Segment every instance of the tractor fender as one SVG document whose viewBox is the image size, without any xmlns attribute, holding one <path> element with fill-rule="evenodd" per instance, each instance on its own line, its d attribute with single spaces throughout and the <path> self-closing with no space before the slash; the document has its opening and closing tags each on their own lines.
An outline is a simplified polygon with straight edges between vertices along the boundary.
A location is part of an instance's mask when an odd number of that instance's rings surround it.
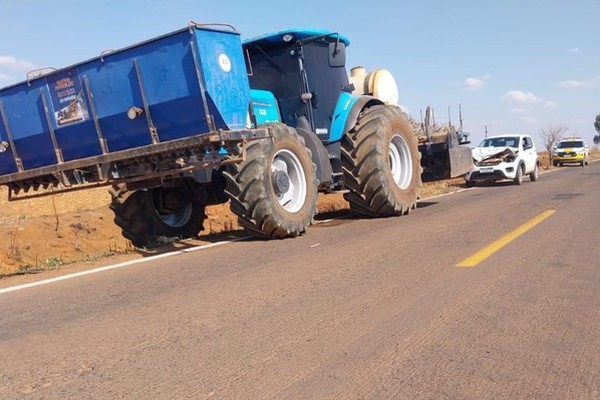
<svg viewBox="0 0 600 400">
<path fill-rule="evenodd" d="M 298 134 L 304 139 L 306 147 L 311 150 L 312 159 L 316 166 L 316 176 L 320 185 L 325 182 L 331 182 L 333 179 L 333 172 L 330 161 L 328 151 L 316 134 L 313 133 L 308 129 L 299 126 L 296 129 Z"/>
<path fill-rule="evenodd" d="M 375 97 L 363 95 L 358 97 L 348 112 L 346 118 L 343 131 L 343 135 L 347 134 L 355 125 L 361 112 L 366 108 L 376 105 L 383 105 L 384 103 Z"/>
<path fill-rule="evenodd" d="M 365 95 L 356 96 L 346 92 L 342 92 L 338 99 L 333 115 L 328 142 L 331 143 L 339 142 L 345 134 L 347 134 L 355 125 L 361 112 L 365 107 L 369 107 L 375 105 L 384 104 L 379 100 L 374 97 Z"/>
</svg>

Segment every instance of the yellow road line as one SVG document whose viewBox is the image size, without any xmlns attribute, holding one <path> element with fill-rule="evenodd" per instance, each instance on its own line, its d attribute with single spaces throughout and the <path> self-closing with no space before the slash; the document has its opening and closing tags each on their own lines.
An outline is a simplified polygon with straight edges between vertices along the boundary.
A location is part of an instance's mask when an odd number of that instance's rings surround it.
<svg viewBox="0 0 600 400">
<path fill-rule="evenodd" d="M 474 267 L 511 242 L 531 229 L 556 212 L 556 210 L 546 210 L 540 214 L 511 232 L 503 236 L 470 257 L 457 264 L 456 267 Z"/>
</svg>

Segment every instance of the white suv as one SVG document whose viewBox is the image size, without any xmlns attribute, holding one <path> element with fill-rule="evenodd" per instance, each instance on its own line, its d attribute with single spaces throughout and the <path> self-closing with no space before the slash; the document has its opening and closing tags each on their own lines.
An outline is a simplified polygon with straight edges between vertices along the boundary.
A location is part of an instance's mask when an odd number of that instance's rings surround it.
<svg viewBox="0 0 600 400">
<path fill-rule="evenodd" d="M 465 177 L 467 186 L 472 186 L 477 182 L 507 180 L 511 180 L 518 185 L 522 184 L 523 176 L 528 175 L 531 181 L 537 181 L 539 174 L 539 161 L 533 140 L 529 135 L 505 135 L 503 136 L 495 136 L 484 139 L 482 143 L 477 147 L 472 149 L 474 167 Z"/>
</svg>

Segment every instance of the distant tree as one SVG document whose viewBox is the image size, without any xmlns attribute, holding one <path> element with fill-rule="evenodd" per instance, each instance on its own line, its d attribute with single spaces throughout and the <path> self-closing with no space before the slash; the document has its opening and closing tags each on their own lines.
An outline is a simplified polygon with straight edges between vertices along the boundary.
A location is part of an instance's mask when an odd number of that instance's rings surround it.
<svg viewBox="0 0 600 400">
<path fill-rule="evenodd" d="M 598 133 L 599 134 L 594 136 L 593 140 L 596 145 L 600 144 L 600 114 L 598 114 L 595 119 L 594 126 Z"/>
<path fill-rule="evenodd" d="M 546 151 L 548 152 L 550 165 L 552 165 L 552 149 L 560 140 L 565 132 L 569 129 L 563 126 L 549 126 L 549 129 L 541 129 L 539 132 L 540 136 L 543 140 L 543 144 Z"/>
</svg>

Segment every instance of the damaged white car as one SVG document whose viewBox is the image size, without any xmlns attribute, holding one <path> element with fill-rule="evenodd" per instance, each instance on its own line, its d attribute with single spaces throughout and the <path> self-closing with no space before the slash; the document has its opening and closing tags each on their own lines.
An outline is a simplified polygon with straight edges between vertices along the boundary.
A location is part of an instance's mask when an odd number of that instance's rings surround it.
<svg viewBox="0 0 600 400">
<path fill-rule="evenodd" d="M 511 180 L 517 185 L 521 184 L 524 176 L 528 175 L 531 181 L 537 181 L 539 174 L 539 158 L 532 138 L 527 135 L 508 135 L 504 136 L 495 136 L 486 138 L 478 147 L 472 149 L 473 160 L 474 164 L 473 169 L 465 175 L 466 185 L 471 186 L 478 182 L 486 182 L 506 180 Z"/>
</svg>

